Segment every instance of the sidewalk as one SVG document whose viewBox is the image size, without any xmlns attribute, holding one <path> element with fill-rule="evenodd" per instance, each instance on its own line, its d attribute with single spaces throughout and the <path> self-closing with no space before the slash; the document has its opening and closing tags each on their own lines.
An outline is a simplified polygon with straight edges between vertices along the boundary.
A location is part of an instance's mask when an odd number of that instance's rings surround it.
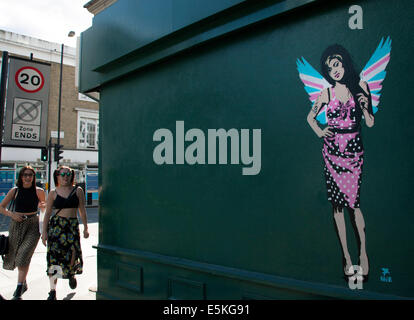
<svg viewBox="0 0 414 320">
<path fill-rule="evenodd" d="M 62 279 L 58 279 L 57 290 L 57 300 L 96 300 L 97 274 L 97 250 L 91 246 L 98 244 L 98 223 L 88 223 L 89 233 L 90 235 L 88 239 L 83 239 L 83 225 L 80 223 L 81 239 L 81 244 L 83 259 L 83 273 L 76 276 L 77 280 L 77 288 L 73 290 L 69 288 L 68 280 Z M 46 248 L 40 239 L 31 261 L 29 272 L 27 278 L 28 289 L 23 296 L 23 300 L 46 300 L 50 290 L 49 281 L 46 272 Z M 17 282 L 17 268 L 13 271 L 3 270 L 3 260 L 0 257 L 0 294 L 7 300 L 11 299 L 16 288 Z M 0 232 L 0 234 L 8 234 L 8 232 Z"/>
</svg>

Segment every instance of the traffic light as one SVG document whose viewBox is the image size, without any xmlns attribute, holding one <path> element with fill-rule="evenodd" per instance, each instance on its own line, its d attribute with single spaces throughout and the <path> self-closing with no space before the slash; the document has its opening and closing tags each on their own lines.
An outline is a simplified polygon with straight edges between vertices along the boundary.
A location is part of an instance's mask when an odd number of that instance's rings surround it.
<svg viewBox="0 0 414 320">
<path fill-rule="evenodd" d="M 44 148 L 41 148 L 41 161 L 48 161 L 48 149 L 46 147 L 42 147 Z"/>
<path fill-rule="evenodd" d="M 63 150 L 60 149 L 64 146 L 63 145 L 57 144 L 55 144 L 54 147 L 55 147 L 54 154 L 54 161 L 58 162 L 60 162 L 58 161 L 64 157 L 60 155 L 63 153 Z"/>
</svg>

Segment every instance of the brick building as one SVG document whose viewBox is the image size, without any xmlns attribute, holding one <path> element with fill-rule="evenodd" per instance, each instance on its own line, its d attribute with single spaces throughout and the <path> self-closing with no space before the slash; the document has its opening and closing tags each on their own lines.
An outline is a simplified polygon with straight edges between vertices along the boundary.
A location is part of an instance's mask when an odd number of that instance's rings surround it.
<svg viewBox="0 0 414 320">
<path fill-rule="evenodd" d="M 99 105 L 97 95 L 88 97 L 78 92 L 77 83 L 76 48 L 64 46 L 64 51 L 62 83 L 60 142 L 63 146 L 63 158 L 59 163 L 68 165 L 76 170 L 76 179 L 78 183 L 86 183 L 88 172 L 97 172 L 98 162 Z M 58 124 L 58 114 L 61 44 L 53 43 L 3 30 L 0 30 L 0 59 L 4 50 L 12 56 L 28 59 L 32 56 L 33 60 L 50 64 L 50 85 L 48 105 L 47 130 L 47 142 L 51 136 L 52 143 L 56 143 Z M 48 179 L 49 163 L 41 161 L 41 149 L 20 147 L 2 146 L 1 161 L 2 170 L 16 170 L 25 164 L 29 164 L 36 168 L 39 173 L 38 179 L 45 183 Z M 56 163 L 52 163 L 51 172 L 56 167 Z M 5 190 L 0 190 L 0 198 L 1 194 Z M 51 155 L 53 159 L 53 149 Z"/>
</svg>

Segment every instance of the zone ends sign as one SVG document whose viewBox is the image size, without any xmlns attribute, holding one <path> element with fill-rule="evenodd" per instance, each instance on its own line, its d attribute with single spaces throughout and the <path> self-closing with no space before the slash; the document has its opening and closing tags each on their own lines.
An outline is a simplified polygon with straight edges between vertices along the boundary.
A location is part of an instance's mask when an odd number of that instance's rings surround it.
<svg viewBox="0 0 414 320">
<path fill-rule="evenodd" d="M 46 145 L 49 90 L 50 65 L 14 57 L 10 57 L 6 112 L 6 116 L 4 136 L 5 145 L 9 145 L 27 147 L 42 147 Z"/>
</svg>

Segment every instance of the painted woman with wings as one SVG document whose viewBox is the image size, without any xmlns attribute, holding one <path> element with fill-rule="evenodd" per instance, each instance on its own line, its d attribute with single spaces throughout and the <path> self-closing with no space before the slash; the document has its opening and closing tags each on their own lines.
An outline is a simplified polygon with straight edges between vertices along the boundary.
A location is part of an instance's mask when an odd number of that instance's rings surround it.
<svg viewBox="0 0 414 320">
<path fill-rule="evenodd" d="M 359 266 L 363 276 L 367 277 L 369 272 L 369 263 L 366 248 L 365 223 L 360 206 L 360 191 L 364 157 L 364 150 L 361 133 L 361 126 L 364 122 L 367 127 L 372 127 L 374 123 L 374 114 L 377 110 L 382 82 L 385 76 L 385 68 L 390 58 L 391 41 L 389 37 L 385 42 L 381 42 L 374 54 L 360 75 L 355 72 L 352 60 L 346 49 L 339 45 L 333 45 L 327 48 L 322 55 L 320 60 L 323 77 L 304 60 L 298 60 L 298 71 L 313 104 L 306 120 L 317 136 L 323 139 L 322 153 L 325 166 L 324 170 L 328 199 L 332 205 L 336 229 L 342 249 L 344 274 L 348 276 L 353 275 L 352 261 L 347 244 L 344 214 L 344 208 L 348 208 L 352 216 L 357 230 L 359 249 Z M 323 129 L 319 124 L 326 125 Z"/>
</svg>

